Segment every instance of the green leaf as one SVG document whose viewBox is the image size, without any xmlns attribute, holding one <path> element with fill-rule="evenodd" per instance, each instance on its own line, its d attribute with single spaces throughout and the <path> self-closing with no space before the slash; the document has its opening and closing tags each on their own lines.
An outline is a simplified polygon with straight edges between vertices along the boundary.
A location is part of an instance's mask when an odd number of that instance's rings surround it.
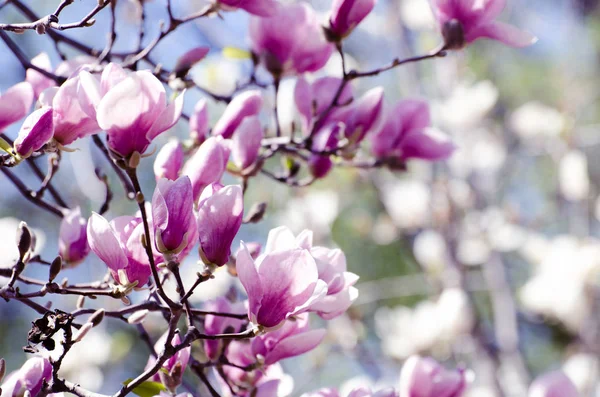
<svg viewBox="0 0 600 397">
<path fill-rule="evenodd" d="M 158 382 L 149 381 L 145 381 L 131 391 L 139 397 L 153 397 L 157 395 L 162 391 L 167 391 L 166 387 L 162 384 Z M 130 378 L 123 382 L 124 385 L 128 385 L 134 379 Z"/>
</svg>

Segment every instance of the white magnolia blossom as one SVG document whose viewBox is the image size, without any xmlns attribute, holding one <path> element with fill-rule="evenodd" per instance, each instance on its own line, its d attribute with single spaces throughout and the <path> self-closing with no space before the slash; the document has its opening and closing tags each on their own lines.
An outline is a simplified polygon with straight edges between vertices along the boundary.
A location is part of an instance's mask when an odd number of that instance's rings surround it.
<svg viewBox="0 0 600 397">
<path fill-rule="evenodd" d="M 413 309 L 401 306 L 392 309 L 388 308 L 380 308 L 375 315 L 376 332 L 382 340 L 382 349 L 385 354 L 396 358 L 403 359 L 413 354 L 430 350 L 438 346 L 443 347 L 453 342 L 462 335 L 466 335 L 473 326 L 473 314 L 467 297 L 463 290 L 451 288 L 443 291 L 439 298 L 436 302 L 426 300 L 421 302 Z"/>
<path fill-rule="evenodd" d="M 527 139 L 548 137 L 549 138 L 559 136 L 566 124 L 565 116 L 557 110 L 537 101 L 533 101 L 525 104 L 516 110 L 510 117 L 509 123 L 516 133 L 522 137 Z"/>
<path fill-rule="evenodd" d="M 561 192 L 566 199 L 570 201 L 577 201 L 587 199 L 590 188 L 590 183 L 588 173 L 588 163 L 586 155 L 582 151 L 576 150 L 571 150 L 560 160 L 559 169 L 559 184 Z"/>
<path fill-rule="evenodd" d="M 600 269 L 600 241 L 594 239 L 580 240 L 572 236 L 560 236 L 551 240 L 545 247 L 541 261 L 535 265 L 534 274 L 524 286 L 520 292 L 521 300 L 527 309 L 537 313 L 560 321 L 573 332 L 579 331 L 584 324 L 587 317 L 591 311 L 591 303 L 587 288 L 590 284 L 596 283 L 596 277 Z M 536 246 L 543 246 L 537 242 Z"/>
</svg>

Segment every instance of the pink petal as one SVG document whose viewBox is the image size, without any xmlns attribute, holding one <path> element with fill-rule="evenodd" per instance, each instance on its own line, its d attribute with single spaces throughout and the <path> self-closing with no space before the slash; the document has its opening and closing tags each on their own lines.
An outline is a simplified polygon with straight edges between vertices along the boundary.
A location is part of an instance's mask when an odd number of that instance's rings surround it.
<svg viewBox="0 0 600 397">
<path fill-rule="evenodd" d="M 274 15 L 277 11 L 279 4 L 276 0 L 247 0 L 241 2 L 239 6 L 241 8 L 248 12 L 248 13 L 262 17 L 268 17 Z"/>
<path fill-rule="evenodd" d="M 274 228 L 269 231 L 264 251 L 265 253 L 269 253 L 274 251 L 289 250 L 297 248 L 296 239 L 290 229 L 285 226 L 279 226 L 281 227 Z"/>
<path fill-rule="evenodd" d="M 401 144 L 401 156 L 406 159 L 411 158 L 418 158 L 432 161 L 445 159 L 453 153 L 455 146 L 448 137 L 439 131 L 432 129 L 426 129 L 421 131 L 409 132 L 404 138 Z"/>
<path fill-rule="evenodd" d="M 270 365 L 283 359 L 300 355 L 305 353 L 317 347 L 323 340 L 326 334 L 326 329 L 317 329 L 306 332 L 303 332 L 286 338 L 279 342 L 272 351 L 269 352 L 265 358 L 265 364 Z"/>
<path fill-rule="evenodd" d="M 501 22 L 491 22 L 491 23 L 483 25 L 469 32 L 466 36 L 466 40 L 470 42 L 483 37 L 500 41 L 509 46 L 519 48 L 526 47 L 533 44 L 537 41 L 537 38 L 528 32 L 521 30 L 511 25 Z"/>
<path fill-rule="evenodd" d="M 167 130 L 177 123 L 182 113 L 183 107 L 185 90 L 177 96 L 177 98 L 165 108 L 155 121 L 147 135 L 148 139 L 152 140 L 157 136 L 163 132 Z"/>
<path fill-rule="evenodd" d="M 4 130 L 5 128 L 26 116 L 28 114 L 34 99 L 34 91 L 32 85 L 27 82 L 21 82 L 11 87 L 0 96 L 0 131 Z"/>
<path fill-rule="evenodd" d="M 260 309 L 264 291 L 261 284 L 261 280 L 255 263 L 243 242 L 242 242 L 236 261 L 236 269 L 239 279 L 247 293 L 249 300 L 249 316 L 252 322 L 256 322 L 256 315 Z"/>
<path fill-rule="evenodd" d="M 299 77 L 296 83 L 294 93 L 294 97 L 296 106 L 301 116 L 302 120 L 302 130 L 306 135 L 309 131 L 309 130 L 313 115 L 313 99 L 312 90 L 310 85 L 303 77 Z"/>
<path fill-rule="evenodd" d="M 93 213 L 88 222 L 87 230 L 88 242 L 91 249 L 110 269 L 116 272 L 120 269 L 127 267 L 128 263 L 127 258 L 114 231 L 107 220 L 96 213 Z"/>
</svg>

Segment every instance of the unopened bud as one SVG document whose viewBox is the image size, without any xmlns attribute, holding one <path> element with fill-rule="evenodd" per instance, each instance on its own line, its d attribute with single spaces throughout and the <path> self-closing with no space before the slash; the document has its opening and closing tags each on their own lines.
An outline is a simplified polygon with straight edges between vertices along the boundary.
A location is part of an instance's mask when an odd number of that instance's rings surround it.
<svg viewBox="0 0 600 397">
<path fill-rule="evenodd" d="M 62 269 L 62 258 L 58 255 L 52 262 L 49 269 L 49 282 L 52 282 L 57 276 Z"/>
<path fill-rule="evenodd" d="M 74 336 L 73 339 L 73 343 L 76 343 L 81 341 L 94 326 L 91 322 L 88 322 L 84 324 Z"/>
<path fill-rule="evenodd" d="M 267 208 L 267 202 L 260 202 L 254 204 L 250 209 L 243 221 L 245 223 L 256 223 L 260 222 L 263 218 Z"/>
<path fill-rule="evenodd" d="M 40 23 L 41 24 L 37 24 L 35 28 L 37 33 L 40 35 L 42 35 L 46 33 L 46 26 L 44 24 Z"/>
<path fill-rule="evenodd" d="M 18 250 L 20 255 L 20 259 L 23 260 L 28 251 L 30 250 L 32 242 L 32 234 L 29 229 L 25 222 L 21 222 L 18 228 L 16 241 L 17 241 Z"/>
<path fill-rule="evenodd" d="M 83 308 L 85 303 L 85 297 L 86 296 L 80 295 L 77 301 L 76 307 L 78 310 Z"/>
<path fill-rule="evenodd" d="M 129 298 L 125 296 L 123 296 L 120 298 L 123 303 L 127 306 L 131 305 L 131 302 Z"/>
<path fill-rule="evenodd" d="M 105 310 L 104 309 L 100 309 L 93 313 L 88 320 L 88 322 L 93 324 L 94 327 L 98 325 L 102 322 L 103 319 L 105 314 Z"/>
<path fill-rule="evenodd" d="M 141 160 L 141 155 L 139 152 L 135 151 L 131 154 L 131 155 L 128 162 L 128 166 L 133 169 L 137 168 Z"/>
<path fill-rule="evenodd" d="M 140 311 L 135 313 L 130 316 L 127 320 L 129 324 L 139 324 L 143 322 L 149 312 L 148 310 L 142 310 Z"/>
</svg>

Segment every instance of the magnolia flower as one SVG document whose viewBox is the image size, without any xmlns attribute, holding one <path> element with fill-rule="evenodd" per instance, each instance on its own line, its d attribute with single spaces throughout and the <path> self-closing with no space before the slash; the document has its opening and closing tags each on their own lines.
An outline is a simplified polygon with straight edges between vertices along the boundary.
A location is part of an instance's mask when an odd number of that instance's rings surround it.
<svg viewBox="0 0 600 397">
<path fill-rule="evenodd" d="M 261 360 L 266 365 L 271 365 L 281 360 L 303 354 L 313 349 L 319 345 L 325 336 L 327 330 L 323 329 L 310 330 L 308 319 L 308 313 L 304 313 L 286 321 L 279 329 L 255 337 L 252 341 L 251 345 L 253 354 Z"/>
<path fill-rule="evenodd" d="M 210 314 L 205 316 L 204 323 L 204 332 L 208 335 L 215 335 L 224 333 L 230 328 L 232 333 L 240 332 L 246 321 L 242 319 Z M 203 310 L 221 313 L 242 314 L 247 310 L 242 302 L 232 304 L 223 296 L 206 303 Z M 223 340 L 207 340 L 204 340 L 204 347 L 207 357 L 212 360 L 216 359 L 221 355 L 224 345 Z"/>
<path fill-rule="evenodd" d="M 124 216 L 116 218 L 109 223 L 106 219 L 97 213 L 93 213 L 88 222 L 87 229 L 88 243 L 91 249 L 108 267 L 115 281 L 124 286 L 134 285 L 142 287 L 147 281 L 151 272 L 144 250 L 141 244 L 141 236 L 143 232 L 143 226 L 139 218 Z"/>
<path fill-rule="evenodd" d="M 344 253 L 339 249 L 331 249 L 317 246 L 313 247 L 313 232 L 305 230 L 295 237 L 287 227 L 278 227 L 270 231 L 267 241 L 265 252 L 275 252 L 283 250 L 302 248 L 309 251 L 317 266 L 319 280 L 327 285 L 327 294 L 321 299 L 313 303 L 310 307 L 310 311 L 316 312 L 324 319 L 332 319 L 344 313 L 358 296 L 358 290 L 353 286 L 358 279 L 357 275 L 347 271 L 346 259 Z"/>
<path fill-rule="evenodd" d="M 528 397 L 578 397 L 580 395 L 572 381 L 561 371 L 554 371 L 542 375 L 535 379 L 529 388 Z"/>
<path fill-rule="evenodd" d="M 255 115 L 244 119 L 236 130 L 232 138 L 231 147 L 231 153 L 232 161 L 240 171 L 243 171 L 250 168 L 257 161 L 261 145 L 261 141 L 264 135 L 264 132 L 259 119 Z"/>
<path fill-rule="evenodd" d="M 267 251 L 254 260 L 242 242 L 242 247 L 236 259 L 236 268 L 239 278 L 249 297 L 249 307 L 248 311 L 251 322 L 269 329 L 278 327 L 288 318 L 305 311 L 316 301 L 322 298 L 327 293 L 326 284 L 318 278 L 318 271 L 315 261 L 307 250 L 299 248 L 286 250 Z"/>
<path fill-rule="evenodd" d="M 424 358 L 417 356 L 412 356 L 405 362 L 401 372 L 399 389 L 400 397 L 460 397 L 463 393 L 466 387 L 467 383 L 465 372 L 461 370 L 454 371 L 443 368 L 438 362 L 431 358 Z"/>
<path fill-rule="evenodd" d="M 90 250 L 87 240 L 87 220 L 81 216 L 80 208 L 77 207 L 65 216 L 61 222 L 59 233 L 59 253 L 64 262 L 72 266 L 77 264 L 83 260 L 88 254 Z"/>
<path fill-rule="evenodd" d="M 342 133 L 344 126 L 342 123 L 333 123 L 320 130 L 314 135 L 311 148 L 316 154 L 312 154 L 308 161 L 309 170 L 315 178 L 324 178 L 334 166 L 329 154 L 317 154 L 322 152 L 326 152 L 334 150 L 338 147 L 339 137 Z"/>
<path fill-rule="evenodd" d="M 333 51 L 333 45 L 327 42 L 325 38 L 317 16 L 313 9 L 307 3 L 297 4 L 281 5 L 273 16 L 264 18 L 252 17 L 250 21 L 250 37 L 253 51 L 273 76 L 279 77 L 286 75 L 317 71 L 325 65 Z"/>
<path fill-rule="evenodd" d="M 206 188 L 200 199 L 197 219 L 200 245 L 200 255 L 206 264 L 212 264 L 217 266 L 221 266 L 227 263 L 231 254 L 231 244 L 237 233 L 241 225 L 243 216 L 243 195 L 241 187 L 234 185 L 224 187 L 212 192 L 212 187 Z"/>
<path fill-rule="evenodd" d="M 334 35 L 337 40 L 341 39 L 349 35 L 353 30 L 373 9 L 377 0 L 334 0 L 332 6 L 331 14 L 329 20 L 329 30 Z"/>
<path fill-rule="evenodd" d="M 246 117 L 258 115 L 261 109 L 263 101 L 260 91 L 256 90 L 249 90 L 251 91 L 246 91 L 234 97 L 232 101 L 229 103 L 221 117 L 214 126 L 211 132 L 213 136 L 221 136 L 224 138 L 231 138 L 235 131 Z"/>
<path fill-rule="evenodd" d="M 428 104 L 419 100 L 404 100 L 397 103 L 388 113 L 381 129 L 372 136 L 372 150 L 374 155 L 379 158 L 395 158 L 402 161 L 412 158 L 419 158 L 427 160 L 437 160 L 446 158 L 454 151 L 454 145 L 444 136 L 429 128 L 431 123 Z"/>
<path fill-rule="evenodd" d="M 512 26 L 495 20 L 505 7 L 506 0 L 483 0 L 479 1 L 467 0 L 431 0 L 433 9 L 445 40 L 445 49 L 459 49 L 480 38 L 488 38 L 500 41 L 512 47 L 524 47 L 534 43 L 538 40 L 533 36 Z"/>
<path fill-rule="evenodd" d="M 205 188 L 211 184 L 219 182 L 224 172 L 229 156 L 229 149 L 225 145 L 222 138 L 218 137 L 211 137 L 204 142 L 200 147 L 184 165 L 182 174 L 189 176 L 192 185 L 194 201 L 197 201 Z"/>
<path fill-rule="evenodd" d="M 331 116 L 332 120 L 344 123 L 344 134 L 351 144 L 355 145 L 361 142 L 365 137 L 377 124 L 381 115 L 383 108 L 384 91 L 382 87 L 377 87 L 368 91 L 359 99 L 350 105 L 337 110 Z"/>
<path fill-rule="evenodd" d="M 52 366 L 48 359 L 41 357 L 33 357 L 25 362 L 21 368 L 7 376 L 1 388 L 1 396 L 14 397 L 22 396 L 25 392 L 29 392 L 31 396 L 37 396 L 41 391 L 44 381 L 49 382 L 52 377 Z M 56 393 L 54 396 L 58 396 Z"/>
<path fill-rule="evenodd" d="M 315 80 L 311 85 L 302 77 L 298 78 L 294 91 L 294 100 L 301 117 L 302 125 L 302 129 L 305 134 L 309 134 L 313 119 L 321 115 L 331 104 L 337 91 L 343 82 L 340 78 L 326 76 Z M 343 89 L 337 101 L 338 104 L 342 105 L 350 103 L 353 97 L 352 89 L 350 84 L 346 84 Z M 323 121 L 324 125 L 329 119 L 331 114 Z"/>
<path fill-rule="evenodd" d="M 173 180 L 177 179 L 183 165 L 184 155 L 182 144 L 178 140 L 173 139 L 163 146 L 157 155 L 154 164 L 154 172 L 157 181 L 162 178 L 166 178 L 170 180 Z"/>
<path fill-rule="evenodd" d="M 152 220 L 154 231 L 154 237 L 158 251 L 164 254 L 175 255 L 188 252 L 195 243 L 195 240 L 198 233 L 193 210 L 193 199 L 191 182 L 187 176 L 183 176 L 174 181 L 163 179 L 159 180 L 152 199 Z"/>
<path fill-rule="evenodd" d="M 34 97 L 34 91 L 31 85 L 26 82 L 22 82 L 11 87 L 0 96 L 0 131 L 2 131 L 12 124 L 20 120 L 29 113 Z"/>
<path fill-rule="evenodd" d="M 373 393 L 370 389 L 361 387 L 351 390 L 347 397 L 398 397 L 398 393 L 394 389 L 390 388 L 381 390 Z M 304 394 L 300 397 L 341 397 L 340 393 L 335 389 L 329 388 L 325 388 L 309 393 Z"/>
<path fill-rule="evenodd" d="M 160 370 L 152 378 L 154 381 L 163 383 L 169 390 L 174 391 L 181 384 L 183 375 L 190 359 L 191 351 L 191 347 L 189 346 L 178 351 L 172 356 L 164 362 Z M 163 353 L 168 335 L 168 332 L 158 339 L 154 347 L 155 352 L 159 354 Z M 176 346 L 181 345 L 182 341 L 178 333 L 176 333 L 170 342 L 171 346 Z M 150 356 L 145 368 L 147 369 L 151 367 L 156 363 L 156 359 L 154 356 Z"/>
<path fill-rule="evenodd" d="M 95 118 L 87 114 L 83 109 L 78 97 L 81 81 L 79 76 L 71 77 L 59 87 L 51 87 L 41 93 L 39 100 L 40 104 L 52 107 L 55 130 L 53 139 L 58 143 L 63 146 L 71 144 L 75 140 L 89 135 L 98 132 L 100 128 Z"/>
<path fill-rule="evenodd" d="M 208 134 L 209 128 L 209 117 L 207 107 L 207 101 L 204 99 L 202 99 L 197 102 L 195 106 L 192 114 L 189 120 L 189 130 L 190 138 L 198 145 L 202 144 L 206 139 Z"/>
<path fill-rule="evenodd" d="M 95 117 L 101 129 L 106 131 L 108 135 L 108 145 L 112 151 L 125 158 L 129 157 L 135 152 L 142 154 L 146 151 L 152 140 L 175 124 L 181 115 L 183 104 L 183 93 L 177 96 L 173 103 L 167 104 L 165 88 L 159 80 L 149 71 L 126 72 L 115 64 L 111 64 L 105 68 L 100 80 L 85 71 L 80 72 L 81 86 L 79 98 L 83 110 L 91 117 Z"/>
<path fill-rule="evenodd" d="M 55 81 L 36 70 L 30 68 L 26 70 L 25 81 L 31 84 L 33 88 L 35 97 L 39 97 L 43 91 L 56 85 Z M 47 53 L 43 52 L 31 59 L 31 64 L 43 70 L 50 72 L 52 69 L 51 61 Z"/>
<path fill-rule="evenodd" d="M 276 0 L 216 0 L 216 3 L 220 9 L 227 11 L 232 11 L 238 9 L 242 9 L 248 12 L 248 13 L 262 17 L 267 17 L 273 15 L 276 11 L 279 4 Z"/>
<path fill-rule="evenodd" d="M 24 122 L 20 130 L 17 138 L 14 142 L 14 148 L 16 153 L 22 158 L 27 158 L 35 151 L 39 149 L 52 138 L 54 131 L 54 127 L 52 117 L 52 109 L 49 107 L 44 107 L 35 111 L 28 116 Z"/>
</svg>

